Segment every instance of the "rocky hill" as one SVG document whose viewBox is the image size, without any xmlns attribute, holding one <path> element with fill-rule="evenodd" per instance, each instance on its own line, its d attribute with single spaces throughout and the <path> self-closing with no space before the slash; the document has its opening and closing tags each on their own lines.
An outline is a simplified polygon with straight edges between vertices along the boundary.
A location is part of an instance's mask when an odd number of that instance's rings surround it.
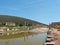
<svg viewBox="0 0 60 45">
<path fill-rule="evenodd" d="M 50 28 L 51 27 L 55 28 L 60 29 L 60 22 L 53 22 L 50 24 Z"/>
</svg>

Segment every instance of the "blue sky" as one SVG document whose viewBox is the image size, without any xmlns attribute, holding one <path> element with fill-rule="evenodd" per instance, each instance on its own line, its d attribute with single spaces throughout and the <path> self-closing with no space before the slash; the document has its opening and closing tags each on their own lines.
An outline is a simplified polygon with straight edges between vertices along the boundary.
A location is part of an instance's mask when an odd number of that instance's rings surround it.
<svg viewBox="0 0 60 45">
<path fill-rule="evenodd" d="M 33 20 L 47 24 L 51 22 L 60 21 L 60 0 L 0 0 L 0 14 L 5 15 L 9 15 L 21 17 L 27 18 Z"/>
</svg>

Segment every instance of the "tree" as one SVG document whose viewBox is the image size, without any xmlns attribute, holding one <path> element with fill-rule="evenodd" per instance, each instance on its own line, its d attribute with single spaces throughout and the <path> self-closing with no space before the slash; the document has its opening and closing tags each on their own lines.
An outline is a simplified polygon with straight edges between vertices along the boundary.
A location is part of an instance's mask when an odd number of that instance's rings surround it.
<svg viewBox="0 0 60 45">
<path fill-rule="evenodd" d="M 27 26 L 32 26 L 32 24 L 27 24 Z"/>
<path fill-rule="evenodd" d="M 23 24 L 19 24 L 19 26 L 23 26 Z"/>
</svg>

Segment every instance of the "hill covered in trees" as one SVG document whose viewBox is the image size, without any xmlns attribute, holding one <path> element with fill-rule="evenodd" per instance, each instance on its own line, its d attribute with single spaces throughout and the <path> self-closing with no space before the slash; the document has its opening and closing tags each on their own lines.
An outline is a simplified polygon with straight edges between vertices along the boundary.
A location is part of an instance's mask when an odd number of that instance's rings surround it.
<svg viewBox="0 0 60 45">
<path fill-rule="evenodd" d="M 36 21 L 30 20 L 25 18 L 13 16 L 4 15 L 0 15 L 0 24 L 3 23 L 3 24 L 7 22 L 12 22 L 16 24 L 17 25 L 24 25 L 22 26 L 27 25 L 38 25 L 43 26 L 47 26 L 47 25 Z"/>
</svg>

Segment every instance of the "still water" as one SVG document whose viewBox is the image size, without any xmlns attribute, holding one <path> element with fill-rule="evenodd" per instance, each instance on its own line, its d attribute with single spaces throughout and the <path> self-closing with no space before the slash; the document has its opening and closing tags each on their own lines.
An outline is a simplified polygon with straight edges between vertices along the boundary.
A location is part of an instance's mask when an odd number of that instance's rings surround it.
<svg viewBox="0 0 60 45">
<path fill-rule="evenodd" d="M 24 33 L 14 34 L 16 35 L 9 34 L 11 35 L 6 35 L 0 36 L 0 45 L 43 45 L 43 44 L 45 41 L 47 34 L 45 33 L 39 33 L 27 32 L 22 32 Z"/>
</svg>

